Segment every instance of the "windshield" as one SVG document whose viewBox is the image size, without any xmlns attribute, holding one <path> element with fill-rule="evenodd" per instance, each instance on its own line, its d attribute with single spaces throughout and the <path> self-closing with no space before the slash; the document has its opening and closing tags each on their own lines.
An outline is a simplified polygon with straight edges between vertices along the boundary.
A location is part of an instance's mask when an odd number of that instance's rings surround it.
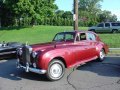
<svg viewBox="0 0 120 90">
<path fill-rule="evenodd" d="M 68 33 L 64 32 L 66 33 L 59 33 L 54 37 L 53 41 L 59 42 L 66 41 L 74 41 L 75 33 L 71 32 L 66 32 Z"/>
</svg>

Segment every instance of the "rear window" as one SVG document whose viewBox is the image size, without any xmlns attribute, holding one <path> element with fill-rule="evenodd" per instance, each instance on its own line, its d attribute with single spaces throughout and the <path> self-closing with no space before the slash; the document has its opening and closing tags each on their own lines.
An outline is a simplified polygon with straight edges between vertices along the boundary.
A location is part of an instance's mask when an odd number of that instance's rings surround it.
<svg viewBox="0 0 120 90">
<path fill-rule="evenodd" d="M 91 33 L 87 33 L 87 40 L 91 40 L 95 41 L 96 40 L 96 36 L 95 35 Z"/>
<path fill-rule="evenodd" d="M 112 23 L 112 26 L 120 26 L 120 23 Z"/>
</svg>

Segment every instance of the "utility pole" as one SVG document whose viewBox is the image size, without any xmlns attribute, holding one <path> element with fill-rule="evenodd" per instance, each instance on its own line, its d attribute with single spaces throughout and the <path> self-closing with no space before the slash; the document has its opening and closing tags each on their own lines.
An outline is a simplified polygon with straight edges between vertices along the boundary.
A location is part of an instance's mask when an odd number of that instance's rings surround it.
<svg viewBox="0 0 120 90">
<path fill-rule="evenodd" d="M 74 0 L 74 12 L 73 16 L 74 26 L 74 30 L 78 30 L 78 0 Z"/>
</svg>

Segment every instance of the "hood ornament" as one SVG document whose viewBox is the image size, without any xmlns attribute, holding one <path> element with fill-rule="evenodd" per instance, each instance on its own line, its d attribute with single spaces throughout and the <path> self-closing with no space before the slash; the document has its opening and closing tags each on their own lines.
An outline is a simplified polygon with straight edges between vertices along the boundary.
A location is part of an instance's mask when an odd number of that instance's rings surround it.
<svg viewBox="0 0 120 90">
<path fill-rule="evenodd" d="M 28 46 L 28 41 L 26 41 L 25 46 Z"/>
<path fill-rule="evenodd" d="M 27 42 L 23 44 L 24 47 L 28 46 L 28 42 Z"/>
</svg>

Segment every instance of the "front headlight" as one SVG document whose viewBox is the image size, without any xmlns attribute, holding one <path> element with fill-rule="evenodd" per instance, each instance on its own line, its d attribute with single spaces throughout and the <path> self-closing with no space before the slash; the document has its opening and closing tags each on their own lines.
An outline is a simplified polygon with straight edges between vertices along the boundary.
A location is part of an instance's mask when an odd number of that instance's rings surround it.
<svg viewBox="0 0 120 90">
<path fill-rule="evenodd" d="M 32 53 L 32 57 L 35 58 L 36 58 L 37 54 L 37 52 L 33 51 Z"/>
<path fill-rule="evenodd" d="M 23 52 L 21 47 L 20 49 L 18 49 L 17 53 L 19 53 L 17 54 L 21 56 Z"/>
</svg>

